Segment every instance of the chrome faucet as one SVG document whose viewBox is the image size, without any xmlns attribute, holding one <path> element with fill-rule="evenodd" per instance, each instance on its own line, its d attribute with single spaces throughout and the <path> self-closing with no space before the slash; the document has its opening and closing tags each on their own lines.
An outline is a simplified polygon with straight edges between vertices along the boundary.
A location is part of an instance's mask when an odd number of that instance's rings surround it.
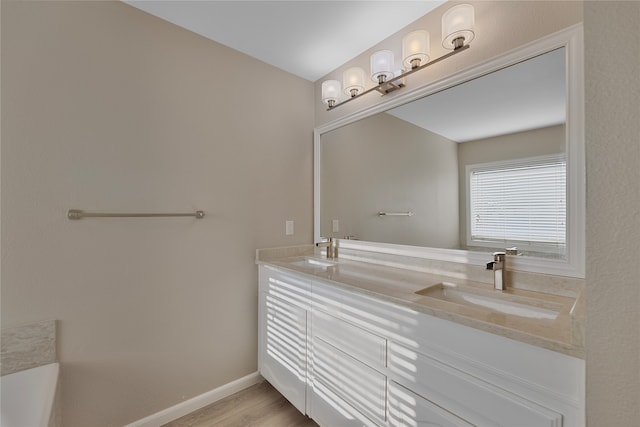
<svg viewBox="0 0 640 427">
<path fill-rule="evenodd" d="M 318 247 L 326 247 L 326 257 L 330 259 L 334 259 L 338 257 L 338 240 L 333 237 L 329 237 L 328 241 L 316 243 L 317 248 Z"/>
<path fill-rule="evenodd" d="M 506 256 L 505 252 L 493 252 L 493 261 L 488 263 L 487 264 L 487 270 L 494 270 L 494 289 L 504 291 L 502 290 L 506 290 L 506 284 L 504 278 L 504 272 L 505 268 Z"/>
</svg>

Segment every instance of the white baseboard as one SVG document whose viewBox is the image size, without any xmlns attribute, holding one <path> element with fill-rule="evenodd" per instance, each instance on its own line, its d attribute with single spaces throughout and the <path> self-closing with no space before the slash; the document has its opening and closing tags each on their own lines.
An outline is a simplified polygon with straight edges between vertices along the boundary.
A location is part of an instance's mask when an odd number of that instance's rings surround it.
<svg viewBox="0 0 640 427">
<path fill-rule="evenodd" d="M 151 415 L 127 425 L 124 427 L 157 427 L 181 417 L 204 407 L 260 382 L 263 379 L 257 371 L 253 373 L 194 397 Z"/>
</svg>

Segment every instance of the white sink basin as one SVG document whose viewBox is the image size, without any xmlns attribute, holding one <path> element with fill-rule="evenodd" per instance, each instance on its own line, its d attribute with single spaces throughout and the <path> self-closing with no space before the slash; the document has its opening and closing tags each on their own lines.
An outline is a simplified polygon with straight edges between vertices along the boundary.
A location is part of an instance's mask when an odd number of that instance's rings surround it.
<svg viewBox="0 0 640 427">
<path fill-rule="evenodd" d="M 562 305 L 554 302 L 541 300 L 504 293 L 497 291 L 487 291 L 478 289 L 466 288 L 461 287 L 452 283 L 443 282 L 418 291 L 415 293 L 422 295 L 453 303 L 521 317 L 552 320 L 557 318 L 563 307 Z"/>
<path fill-rule="evenodd" d="M 325 269 L 336 266 L 337 262 L 326 260 L 321 260 L 316 258 L 306 257 L 304 259 L 297 261 L 290 262 L 291 265 L 300 267 L 320 269 Z"/>
</svg>

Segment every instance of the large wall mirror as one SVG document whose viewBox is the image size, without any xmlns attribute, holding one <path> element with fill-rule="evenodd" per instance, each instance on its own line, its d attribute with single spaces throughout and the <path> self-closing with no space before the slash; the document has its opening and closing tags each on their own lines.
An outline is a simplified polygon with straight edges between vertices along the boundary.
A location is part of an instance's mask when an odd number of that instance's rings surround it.
<svg viewBox="0 0 640 427">
<path fill-rule="evenodd" d="M 315 238 L 340 237 L 342 246 L 481 264 L 489 259 L 489 252 L 516 246 L 520 255 L 511 260 L 515 269 L 581 277 L 584 273 L 584 171 L 582 121 L 581 28 L 575 27 L 536 42 L 475 68 L 390 102 L 316 129 Z"/>
</svg>

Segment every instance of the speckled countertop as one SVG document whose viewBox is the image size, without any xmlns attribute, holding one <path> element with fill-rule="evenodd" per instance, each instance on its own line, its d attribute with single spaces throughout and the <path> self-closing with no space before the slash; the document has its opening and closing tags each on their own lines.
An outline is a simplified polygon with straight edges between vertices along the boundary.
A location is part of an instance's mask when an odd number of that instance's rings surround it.
<svg viewBox="0 0 640 427">
<path fill-rule="evenodd" d="M 507 272 L 508 290 L 500 292 L 492 289 L 492 272 L 486 272 L 480 267 L 394 256 L 376 254 L 362 251 L 342 251 L 331 267 L 313 263 L 327 261 L 320 250 L 309 245 L 286 248 L 262 249 L 257 251 L 256 262 L 305 274 L 352 291 L 374 296 L 420 312 L 533 345 L 579 358 L 584 358 L 584 323 L 583 280 L 530 273 Z M 450 284 L 470 294 L 499 299 L 550 310 L 558 313 L 555 318 L 527 317 L 517 312 L 509 314 L 472 304 L 457 303 L 418 292 L 443 283 Z"/>
</svg>

